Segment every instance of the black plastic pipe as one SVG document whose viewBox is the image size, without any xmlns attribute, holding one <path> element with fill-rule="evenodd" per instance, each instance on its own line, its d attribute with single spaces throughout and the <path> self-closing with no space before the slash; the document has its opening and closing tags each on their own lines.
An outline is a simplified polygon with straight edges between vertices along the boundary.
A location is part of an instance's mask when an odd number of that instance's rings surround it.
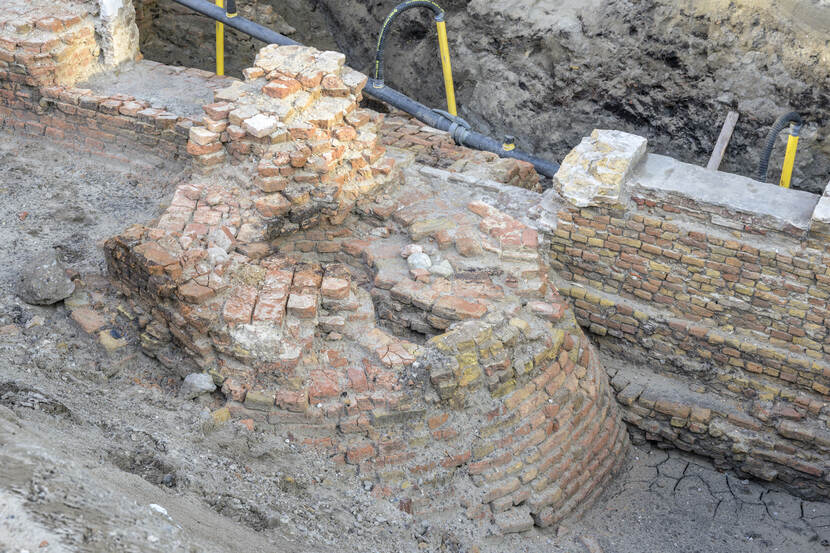
<svg viewBox="0 0 830 553">
<path fill-rule="evenodd" d="M 506 150 L 502 142 L 477 132 L 470 130 L 468 125 L 462 120 L 441 112 L 433 110 L 401 93 L 370 78 L 363 93 L 389 104 L 415 117 L 420 121 L 437 129 L 449 132 L 457 143 L 472 148 L 492 152 L 502 157 L 512 158 L 531 163 L 539 174 L 551 177 L 558 171 L 559 165 L 516 149 Z M 227 17 L 224 10 L 205 0 L 172 0 L 175 2 L 268 44 L 289 45 L 302 45 L 297 42 L 268 28 L 241 17 Z"/>
<path fill-rule="evenodd" d="M 408 0 L 396 6 L 387 17 L 382 25 L 377 42 L 374 69 L 374 78 L 376 81 L 383 82 L 383 57 L 386 34 L 392 23 L 399 15 L 408 10 L 415 8 L 425 8 L 429 9 L 434 13 L 435 21 L 444 21 L 444 10 L 437 4 L 429 0 Z"/>
<path fill-rule="evenodd" d="M 173 0 L 174 2 L 187 7 L 210 18 L 222 23 L 241 32 L 268 44 L 289 45 L 301 45 L 301 44 L 285 36 L 275 32 L 270 29 L 239 16 L 233 17 L 228 17 L 224 9 L 216 6 L 212 3 L 205 0 Z"/>
<path fill-rule="evenodd" d="M 363 91 L 376 98 L 386 102 L 412 115 L 422 122 L 437 129 L 449 132 L 456 143 L 472 148 L 496 153 L 502 157 L 508 157 L 531 163 L 540 174 L 551 177 L 558 171 L 560 165 L 514 149 L 506 151 L 503 143 L 483 134 L 473 131 L 459 118 L 453 118 L 447 114 L 431 109 L 424 105 L 385 85 L 375 88 L 375 79 L 370 79 Z"/>
<path fill-rule="evenodd" d="M 802 119 L 797 112 L 790 112 L 781 116 L 775 121 L 768 134 L 760 159 L 758 173 L 758 180 L 766 183 L 769 161 L 778 135 L 789 123 L 793 123 L 797 126 L 794 131 L 797 136 L 803 123 Z"/>
</svg>

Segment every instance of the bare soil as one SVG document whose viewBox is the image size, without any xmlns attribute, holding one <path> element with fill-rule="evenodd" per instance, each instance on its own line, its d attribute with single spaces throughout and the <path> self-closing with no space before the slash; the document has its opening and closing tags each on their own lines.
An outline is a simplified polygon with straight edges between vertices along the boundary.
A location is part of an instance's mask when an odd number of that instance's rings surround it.
<svg viewBox="0 0 830 553">
<path fill-rule="evenodd" d="M 554 529 L 507 536 L 490 536 L 476 544 L 469 521 L 458 519 L 425 523 L 372 496 L 371 487 L 346 468 L 298 450 L 289 434 L 253 431 L 238 423 L 215 424 L 208 413 L 222 400 L 219 396 L 186 401 L 177 396 L 181 379 L 139 350 L 133 314 L 105 277 L 99 241 L 134 222 L 144 221 L 157 213 L 182 169 L 143 157 L 141 170 L 53 149 L 50 145 L 3 134 L 0 147 L 4 168 L 0 180 L 4 201 L 0 206 L 0 490 L 0 552 L 45 551 L 176 551 L 199 552 L 254 551 L 474 551 L 516 551 L 636 553 L 646 552 L 825 552 L 830 536 L 830 504 L 803 501 L 782 491 L 717 471 L 704 460 L 640 445 L 632 451 L 624 471 L 589 512 Z M 115 328 L 127 338 L 128 345 L 109 353 L 94 336 L 86 335 L 69 317 L 65 306 L 37 307 L 24 304 L 14 295 L 13 284 L 29 250 L 55 246 L 63 253 L 70 267 L 81 274 L 76 283 L 94 307 L 120 313 Z"/>
</svg>

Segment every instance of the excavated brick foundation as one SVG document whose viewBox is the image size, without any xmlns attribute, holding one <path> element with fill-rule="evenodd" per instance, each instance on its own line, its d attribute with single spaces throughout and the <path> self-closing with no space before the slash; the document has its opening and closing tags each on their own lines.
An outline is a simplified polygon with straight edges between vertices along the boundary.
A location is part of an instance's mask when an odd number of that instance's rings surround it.
<svg viewBox="0 0 830 553">
<path fill-rule="evenodd" d="M 341 56 L 293 47 L 263 49 L 247 81 L 216 92 L 218 103 L 206 106 L 208 128 L 192 127 L 188 150 L 216 161 L 218 168 L 176 189 L 171 206 L 157 222 L 135 226 L 105 244 L 110 273 L 154 315 L 141 337 L 147 350 L 163 356 L 169 341 L 186 350 L 226 393 L 230 415 L 291 432 L 297 441 L 341 463 L 356 465 L 361 475 L 379 484 L 376 489 L 416 515 L 460 511 L 475 519 L 492 518 L 504 533 L 551 525 L 595 496 L 623 460 L 628 437 L 595 352 L 577 325 L 573 312 L 548 281 L 536 230 L 476 198 L 473 191 L 395 167 L 395 161 L 376 145 L 378 115 L 355 106 L 363 82 L 343 73 Z M 251 160 L 232 168 L 221 166 L 227 150 L 246 153 Z"/>
<path fill-rule="evenodd" d="M 533 189 L 539 178 L 527 166 L 454 147 L 447 138 L 395 115 L 381 145 L 384 115 L 358 107 L 366 77 L 345 66 L 343 54 L 298 47 L 265 47 L 242 81 L 143 62 L 129 69 L 202 87 L 213 96 L 200 117 L 169 111 L 135 93 L 114 93 L 100 80 L 82 81 L 104 70 L 95 41 L 77 47 L 90 62 L 71 71 L 60 54 L 103 24 L 94 8 L 52 6 L 60 22 L 60 7 L 72 12 L 60 25 L 36 10 L 15 2 L 3 26 L 15 32 L 3 45 L 3 127 L 131 162 L 134 149 L 155 151 L 165 157 L 193 161 L 193 177 L 177 187 L 159 219 L 133 226 L 104 244 L 109 272 L 135 306 L 150 316 L 138 318 L 143 349 L 175 369 L 174 352 L 183 350 L 221 389 L 227 404 L 212 414 L 217 422 L 233 417 L 256 429 L 280 431 L 312 455 L 324 455 L 374 483 L 374 492 L 421 518 L 464 515 L 506 533 L 549 526 L 589 505 L 624 461 L 628 440 L 625 425 L 595 351 L 578 325 L 573 311 L 549 281 L 544 237 L 523 221 L 482 200 L 473 178 L 448 179 L 449 173 L 417 165 L 412 160 L 440 158 Z"/>
</svg>

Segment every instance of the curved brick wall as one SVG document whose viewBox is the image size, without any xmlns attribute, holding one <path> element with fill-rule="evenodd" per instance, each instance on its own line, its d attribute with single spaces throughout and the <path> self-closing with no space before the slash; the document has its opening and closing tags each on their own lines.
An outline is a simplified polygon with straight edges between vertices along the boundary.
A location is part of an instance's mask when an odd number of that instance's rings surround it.
<svg viewBox="0 0 830 553">
<path fill-rule="evenodd" d="M 231 414 L 292 434 L 300 443 L 322 451 L 378 483 L 376 490 L 417 515 L 465 506 L 468 517 L 494 519 L 505 532 L 552 524 L 596 494 L 622 461 L 628 438 L 596 354 L 577 326 L 572 311 L 549 284 L 540 265 L 535 232 L 483 203 L 447 204 L 440 191 L 419 182 L 418 192 L 392 184 L 381 203 L 368 203 L 340 227 L 322 228 L 280 239 L 270 245 L 280 252 L 257 259 L 242 255 L 243 244 L 220 269 L 227 284 L 212 294 L 188 277 L 188 257 L 208 244 L 191 244 L 188 252 L 177 253 L 168 243 L 180 233 L 138 226 L 107 244 L 110 269 L 157 317 L 144 331 L 145 347 L 162 353 L 167 339 L 187 348 L 223 387 Z M 450 278 L 410 270 L 400 253 L 417 244 L 457 269 Z M 184 186 L 195 210 L 216 190 L 196 183 Z M 393 230 L 389 236 L 378 237 L 377 229 Z"/>
<path fill-rule="evenodd" d="M 374 141 L 380 116 L 354 107 L 360 86 L 335 107 L 319 100 L 328 96 L 313 91 L 329 78 L 315 70 L 315 60 L 331 59 L 312 50 L 268 48 L 260 56 L 306 67 L 291 73 L 308 83 L 287 94 L 258 99 L 256 90 L 269 86 L 261 71 L 249 70 L 247 83 L 216 92 L 221 102 L 205 106 L 207 126 L 192 128 L 189 149 L 201 156 L 223 156 L 203 166 L 220 168 L 178 188 L 166 213 L 153 224 L 136 226 L 105 244 L 110 272 L 153 317 L 141 336 L 146 350 L 164 361 L 172 344 L 185 349 L 222 389 L 229 403 L 216 417 L 231 415 L 261 427 L 272 427 L 358 471 L 376 484 L 375 491 L 417 515 L 460 510 L 475 519 L 493 520 L 504 533 L 551 525 L 591 500 L 623 460 L 628 435 L 595 352 L 578 327 L 572 311 L 548 280 L 536 231 L 475 198 L 474 191 L 410 169 L 402 172 Z M 299 93 L 312 89 L 308 107 L 270 122 L 270 133 L 251 137 L 262 114 L 244 105 L 277 112 L 276 99 L 296 105 Z M 297 179 L 309 171 L 294 153 L 306 149 L 310 152 L 347 152 L 313 182 Z M 334 207 L 309 218 L 319 188 Z M 263 211 L 264 200 L 278 193 L 282 212 Z M 270 69 L 272 80 L 284 81 L 289 70 Z M 227 151 L 242 164 L 227 173 Z M 306 194 L 296 202 L 290 189 L 303 184 Z M 236 94 L 242 89 L 249 97 L 242 107 Z M 262 185 L 277 181 L 280 193 Z"/>
</svg>

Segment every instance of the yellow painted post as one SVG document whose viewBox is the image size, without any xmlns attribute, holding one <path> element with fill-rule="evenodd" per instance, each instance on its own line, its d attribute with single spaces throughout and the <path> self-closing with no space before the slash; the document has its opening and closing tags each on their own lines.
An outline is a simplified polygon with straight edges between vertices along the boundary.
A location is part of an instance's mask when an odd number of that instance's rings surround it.
<svg viewBox="0 0 830 553">
<path fill-rule="evenodd" d="M 451 65 L 445 22 L 443 19 L 436 22 L 439 42 L 439 49 L 447 100 L 448 112 L 455 117 L 457 114 Z"/>
<path fill-rule="evenodd" d="M 798 142 L 799 138 L 798 134 L 791 133 L 788 138 L 787 146 L 781 175 L 779 185 L 785 188 L 789 188 L 792 175 Z"/>
<path fill-rule="evenodd" d="M 216 75 L 224 75 L 224 24 L 217 21 L 215 25 L 216 33 Z M 215 3 L 217 7 L 222 8 L 223 6 L 223 0 L 216 0 Z"/>
</svg>

